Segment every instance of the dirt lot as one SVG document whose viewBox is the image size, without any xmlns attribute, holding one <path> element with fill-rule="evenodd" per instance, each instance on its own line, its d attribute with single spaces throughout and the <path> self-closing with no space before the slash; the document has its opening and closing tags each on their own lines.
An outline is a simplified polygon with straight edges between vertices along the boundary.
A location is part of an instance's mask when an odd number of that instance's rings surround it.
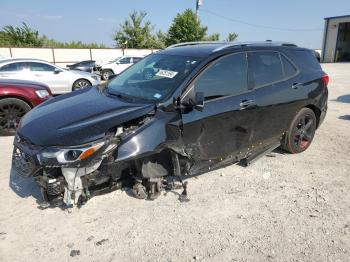
<svg viewBox="0 0 350 262">
<path fill-rule="evenodd" d="M 331 78 L 329 89 L 329 110 L 326 120 L 317 133 L 312 146 L 303 154 L 291 155 L 275 152 L 273 156 L 264 157 L 248 168 L 233 165 L 189 180 L 189 191 L 190 203 L 179 203 L 177 195 L 170 193 L 153 201 L 141 201 L 131 197 L 125 192 L 119 191 L 91 199 L 82 209 L 76 209 L 71 213 L 58 209 L 38 210 L 36 200 L 37 192 L 33 183 L 11 177 L 11 154 L 13 137 L 0 137 L 0 261 L 203 261 L 350 261 L 350 74 L 350 64 L 324 65 Z M 74 250 L 81 253 L 73 257 Z"/>
</svg>

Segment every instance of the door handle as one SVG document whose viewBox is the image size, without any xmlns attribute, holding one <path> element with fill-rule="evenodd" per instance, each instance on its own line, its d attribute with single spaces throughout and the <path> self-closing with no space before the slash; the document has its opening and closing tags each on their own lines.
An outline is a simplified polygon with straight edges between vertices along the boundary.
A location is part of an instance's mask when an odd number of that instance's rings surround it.
<svg viewBox="0 0 350 262">
<path fill-rule="evenodd" d="M 301 85 L 301 83 L 295 83 L 292 85 L 292 89 L 296 89 L 295 90 L 299 88 Z"/>
<path fill-rule="evenodd" d="M 240 104 L 239 105 L 242 111 L 242 109 L 245 109 L 251 107 L 253 107 L 257 105 L 255 101 L 256 100 L 242 100 Z"/>
<path fill-rule="evenodd" d="M 35 74 L 35 76 L 40 77 L 43 75 L 41 74 Z"/>
</svg>

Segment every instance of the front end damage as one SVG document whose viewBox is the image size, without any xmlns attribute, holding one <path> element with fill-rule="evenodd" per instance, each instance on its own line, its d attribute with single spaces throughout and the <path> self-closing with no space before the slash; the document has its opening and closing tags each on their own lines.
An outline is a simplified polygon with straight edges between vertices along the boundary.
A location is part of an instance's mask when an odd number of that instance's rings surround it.
<svg viewBox="0 0 350 262">
<path fill-rule="evenodd" d="M 60 206 L 64 207 L 81 206 L 92 197 L 126 187 L 132 188 L 134 196 L 141 199 L 155 199 L 165 187 L 171 189 L 181 186 L 185 189 L 179 200 L 186 200 L 186 184 L 182 182 L 181 174 L 186 173 L 190 165 L 190 161 L 181 147 L 181 131 L 178 125 L 167 125 L 167 123 L 177 120 L 178 114 L 168 113 L 158 111 L 158 115 L 154 112 L 128 122 L 108 131 L 104 138 L 91 143 L 78 146 L 62 147 L 44 147 L 35 145 L 18 134 L 15 138 L 13 156 L 13 167 L 19 175 L 34 178 L 38 185 L 42 196 L 41 208 Z"/>
</svg>

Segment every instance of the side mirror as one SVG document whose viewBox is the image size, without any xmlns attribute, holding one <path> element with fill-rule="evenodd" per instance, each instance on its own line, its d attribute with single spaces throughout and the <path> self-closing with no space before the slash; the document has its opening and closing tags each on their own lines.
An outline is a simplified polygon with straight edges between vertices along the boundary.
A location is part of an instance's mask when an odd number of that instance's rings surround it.
<svg viewBox="0 0 350 262">
<path fill-rule="evenodd" d="M 56 68 L 54 70 L 54 74 L 58 74 L 63 71 L 59 70 L 61 69 Z"/>
<path fill-rule="evenodd" d="M 176 99 L 177 98 L 173 98 L 173 104 L 175 108 L 179 109 L 183 112 L 188 112 L 194 109 L 195 109 L 199 111 L 203 111 L 204 105 L 204 93 L 202 92 L 195 92 L 193 87 L 192 89 L 188 95 L 181 101 L 180 97 Z"/>
<path fill-rule="evenodd" d="M 199 111 L 203 111 L 204 105 L 204 93 L 202 92 L 196 92 L 195 95 L 195 99 L 194 108 Z"/>
</svg>

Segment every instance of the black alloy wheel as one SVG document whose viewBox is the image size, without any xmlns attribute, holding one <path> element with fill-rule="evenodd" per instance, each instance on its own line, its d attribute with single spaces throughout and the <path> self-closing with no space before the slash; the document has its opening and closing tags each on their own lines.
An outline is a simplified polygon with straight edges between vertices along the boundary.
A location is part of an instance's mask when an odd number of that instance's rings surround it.
<svg viewBox="0 0 350 262">
<path fill-rule="evenodd" d="M 5 98 L 0 100 L 0 135 L 11 136 L 9 135 L 14 135 L 21 119 L 31 108 L 30 105 L 23 101 L 19 99 L 15 98 Z"/>
<path fill-rule="evenodd" d="M 293 121 L 286 135 L 284 143 L 282 143 L 282 147 L 287 151 L 291 153 L 300 153 L 306 150 L 310 145 L 314 137 L 316 128 L 317 122 L 314 112 L 308 108 L 303 108 L 296 116 Z"/>
</svg>

